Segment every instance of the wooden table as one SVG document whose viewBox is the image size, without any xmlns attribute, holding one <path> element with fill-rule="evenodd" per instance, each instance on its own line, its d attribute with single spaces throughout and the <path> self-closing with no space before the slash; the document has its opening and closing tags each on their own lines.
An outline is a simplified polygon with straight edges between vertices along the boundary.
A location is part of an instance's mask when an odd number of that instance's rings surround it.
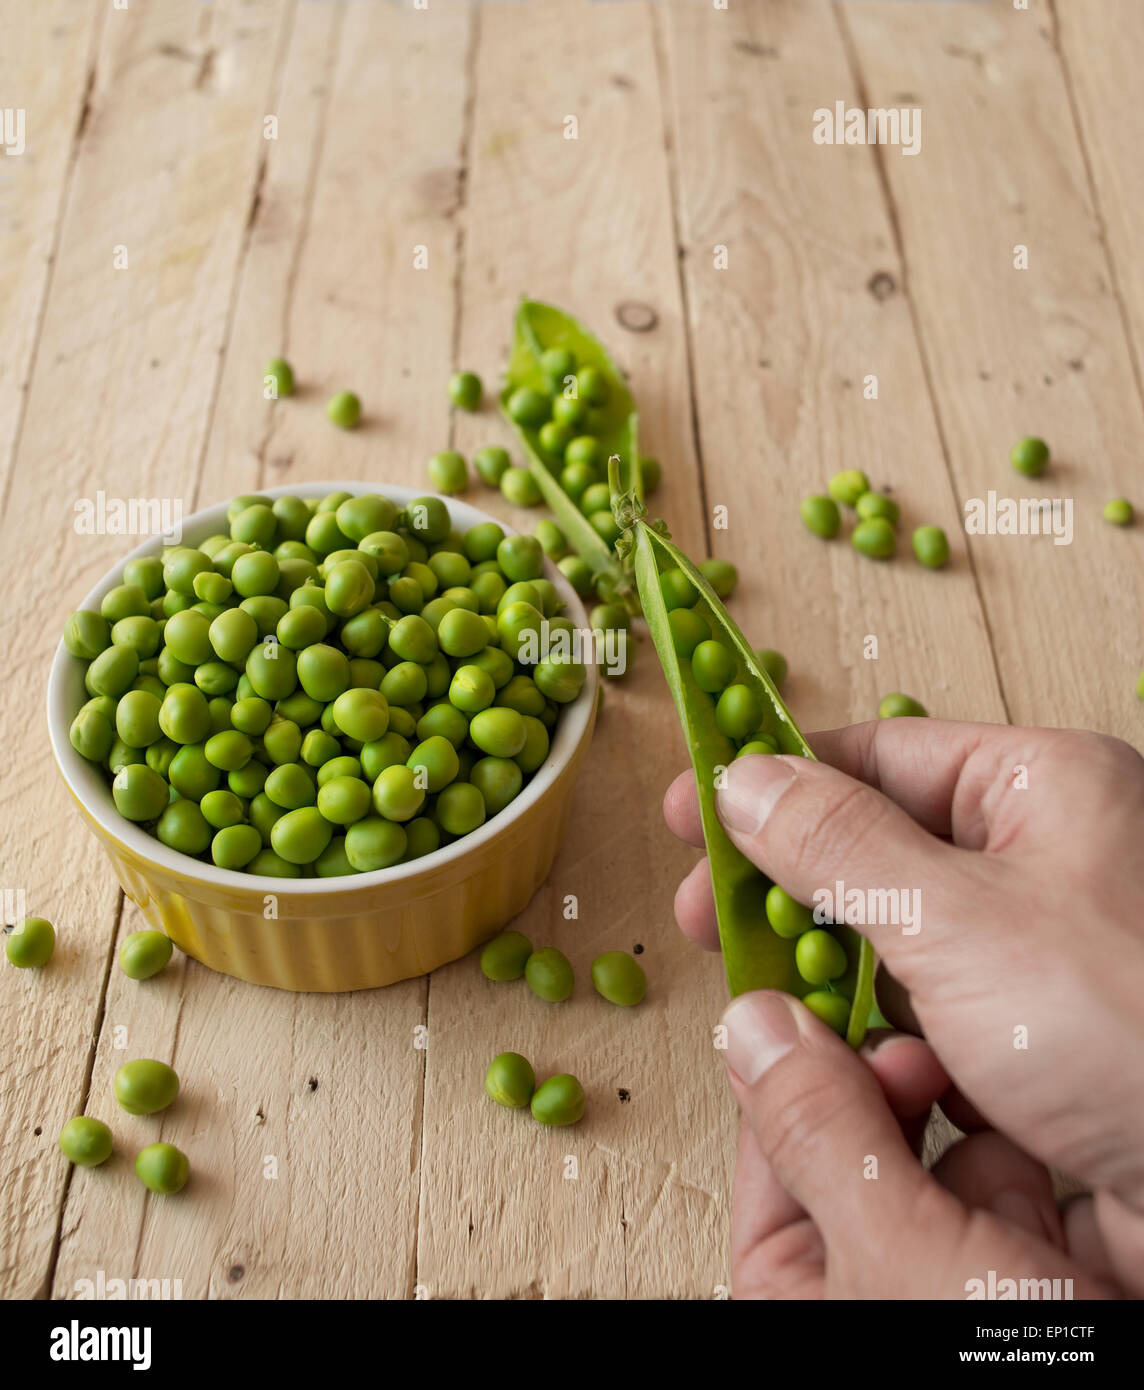
<svg viewBox="0 0 1144 1390">
<path fill-rule="evenodd" d="M 178 496 L 187 509 L 294 479 L 420 482 L 432 452 L 510 440 L 494 412 L 449 419 L 444 384 L 455 365 L 496 380 L 520 292 L 560 302 L 595 328 L 633 377 L 645 447 L 665 464 L 657 506 L 687 550 L 733 558 L 744 578 L 732 606 L 748 634 L 790 655 L 789 703 L 809 729 L 870 718 L 885 691 L 907 689 L 942 717 L 1088 726 L 1140 741 L 1140 536 L 1101 523 L 1106 498 L 1142 491 L 1144 108 L 1133 102 L 1144 41 L 1139 0 L 906 4 L 805 0 L 499 3 L 278 0 L 45 0 L 5 6 L 0 105 L 27 113 L 25 152 L 0 158 L 0 465 L 3 494 L 4 885 L 58 925 L 59 949 L 45 972 L 0 970 L 0 1294 L 72 1297 L 83 1279 L 159 1278 L 201 1297 L 724 1297 L 735 1120 L 711 1032 L 726 998 L 719 962 L 684 945 L 672 921 L 672 893 L 689 860 L 662 825 L 658 800 L 685 753 L 650 645 L 623 686 L 610 687 L 565 848 L 520 928 L 569 952 L 581 978 L 577 999 L 561 1009 L 483 980 L 472 959 L 379 993 L 299 997 L 243 985 L 183 959 L 143 987 L 121 975 L 116 942 L 142 922 L 66 798 L 47 751 L 42 708 L 46 670 L 66 613 L 129 542 L 73 528 L 79 498 Z M 797 501 L 849 465 L 894 491 L 906 523 L 939 522 L 954 540 L 951 570 L 927 573 L 907 555 L 879 566 L 801 529 Z M 585 1080 L 591 1110 L 576 1130 L 552 1133 L 486 1103 L 480 1082 L 490 1055 L 509 1046 Z M 961 507 L 989 493 L 1074 497 L 1076 541 L 964 535 Z M 920 107 L 922 149 L 814 143 L 814 110 Z M 135 1054 L 172 1059 L 185 1095 L 160 1124 L 117 1114 L 108 1089 L 117 1065 Z M 628 1016 L 589 996 L 586 968 L 598 950 L 640 944 L 652 986 L 647 1005 Z M 130 1171 L 130 1155 L 158 1132 L 190 1153 L 195 1180 L 178 1200 L 149 1197 Z M 60 1125 L 83 1109 L 114 1122 L 120 1151 L 105 1169 L 71 1171 L 55 1148 Z M 1026 432 L 1052 441 L 1054 469 L 1037 483 L 1010 472 L 1007 448 Z M 260 394 L 263 362 L 281 351 L 296 365 L 298 397 L 273 407 Z M 322 405 L 343 386 L 361 393 L 367 419 L 352 435 L 331 428 Z M 521 524 L 497 495 L 475 487 L 473 500 Z"/>
</svg>

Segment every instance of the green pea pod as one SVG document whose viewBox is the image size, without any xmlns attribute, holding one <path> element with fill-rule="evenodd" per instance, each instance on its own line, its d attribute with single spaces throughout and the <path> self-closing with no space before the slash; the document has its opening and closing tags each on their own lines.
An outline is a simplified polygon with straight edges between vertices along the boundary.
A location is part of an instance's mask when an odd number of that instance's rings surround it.
<svg viewBox="0 0 1144 1390">
<path fill-rule="evenodd" d="M 630 590 L 630 583 L 611 546 L 596 532 L 574 501 L 564 491 L 556 471 L 557 461 L 541 447 L 538 428 L 517 423 L 508 413 L 507 403 L 513 392 L 524 386 L 551 395 L 551 387 L 539 358 L 549 348 L 565 348 L 573 352 L 578 368 L 593 366 L 603 374 L 610 388 L 608 403 L 598 410 L 592 433 L 598 439 L 604 456 L 617 455 L 626 469 L 637 456 L 637 411 L 625 378 L 600 342 L 576 320 L 552 305 L 525 299 L 520 303 L 514 321 L 513 345 L 500 398 L 502 412 L 519 435 L 530 470 L 572 549 L 591 565 L 594 578 L 608 576 L 617 594 Z"/>
<path fill-rule="evenodd" d="M 778 936 L 768 923 L 763 902 L 772 882 L 735 847 L 716 816 L 715 801 L 717 781 L 735 755 L 735 747 L 716 725 L 714 699 L 697 685 L 688 662 L 677 654 L 660 585 L 661 570 L 677 566 L 700 593 L 700 607 L 714 637 L 733 654 L 738 668 L 735 680 L 751 686 L 761 698 L 764 710 L 763 730 L 776 740 L 781 753 L 813 758 L 813 754 L 770 679 L 715 592 L 692 562 L 672 543 L 662 523 L 648 524 L 633 496 L 619 497 L 612 472 L 617 519 L 628 527 L 619 549 L 633 555 L 636 581 L 646 619 L 686 737 L 696 778 L 703 829 L 710 866 L 722 950 L 731 996 L 759 988 L 778 989 L 802 998 L 815 987 L 804 981 L 795 965 L 795 940 Z M 872 1019 L 877 1020 L 873 997 L 874 954 L 871 945 L 850 927 L 839 925 L 830 928 L 847 953 L 848 970 L 833 986 L 852 1001 L 845 1039 L 852 1048 L 859 1047 Z"/>
</svg>

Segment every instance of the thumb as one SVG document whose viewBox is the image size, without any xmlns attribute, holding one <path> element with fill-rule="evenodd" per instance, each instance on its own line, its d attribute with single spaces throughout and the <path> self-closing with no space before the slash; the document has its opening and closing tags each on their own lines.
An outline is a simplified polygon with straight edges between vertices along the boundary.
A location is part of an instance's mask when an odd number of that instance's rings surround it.
<svg viewBox="0 0 1144 1390">
<path fill-rule="evenodd" d="M 740 995 L 722 1016 L 727 1033 L 726 1063 L 740 1107 L 780 1187 L 811 1217 L 823 1240 L 832 1276 L 859 1295 L 876 1282 L 881 1296 L 916 1297 L 916 1292 L 885 1293 L 889 1269 L 910 1269 L 913 1256 L 927 1261 L 944 1246 L 956 1244 L 961 1219 L 957 1204 L 928 1176 L 912 1153 L 873 1073 L 831 1030 L 795 999 L 772 990 Z M 792 1222 L 789 1201 L 772 1213 L 771 1228 Z"/>
<path fill-rule="evenodd" d="M 757 756 L 736 760 L 727 768 L 725 786 L 717 792 L 717 810 L 724 828 L 739 850 L 802 904 L 825 907 L 824 917 L 847 922 L 865 934 L 904 982 L 928 953 L 907 949 L 918 933 L 931 948 L 954 932 L 963 944 L 966 932 L 986 919 L 980 908 L 987 886 L 981 857 L 934 837 L 881 792 L 819 761 L 795 756 Z M 976 904 L 971 919 L 964 914 L 966 901 Z"/>
</svg>

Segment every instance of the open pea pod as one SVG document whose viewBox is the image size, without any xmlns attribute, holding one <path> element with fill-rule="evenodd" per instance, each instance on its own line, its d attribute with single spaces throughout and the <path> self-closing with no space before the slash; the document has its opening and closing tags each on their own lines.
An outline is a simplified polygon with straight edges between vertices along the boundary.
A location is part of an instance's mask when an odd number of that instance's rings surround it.
<svg viewBox="0 0 1144 1390">
<path fill-rule="evenodd" d="M 764 713 L 760 730 L 774 739 L 782 753 L 812 758 L 813 754 L 770 679 L 717 595 L 691 561 L 672 543 L 660 522 L 653 526 L 642 518 L 642 506 L 630 495 L 620 499 L 613 488 L 618 520 L 628 527 L 620 548 L 634 557 L 634 572 L 643 610 L 686 737 L 696 779 L 704 836 L 709 858 L 722 951 L 731 996 L 759 988 L 778 989 L 802 998 L 814 988 L 803 979 L 795 963 L 795 940 L 779 936 L 769 924 L 763 903 L 772 882 L 733 845 L 715 814 L 717 780 L 736 755 L 735 746 L 716 723 L 715 700 L 697 684 L 689 661 L 677 653 L 660 581 L 663 569 L 679 568 L 699 593 L 698 609 L 716 640 L 730 651 L 736 662 L 735 682 L 749 686 L 760 698 Z M 847 955 L 847 971 L 830 986 L 851 1001 L 845 1040 L 857 1049 L 876 1014 L 873 995 L 874 951 L 868 942 L 847 925 L 829 927 Z"/>
<path fill-rule="evenodd" d="M 599 535 L 560 483 L 561 460 L 542 447 L 538 427 L 519 423 L 508 412 L 508 400 L 522 386 L 552 396 L 554 384 L 548 379 L 540 360 L 543 353 L 552 348 L 566 348 L 573 354 L 578 369 L 590 366 L 602 373 L 610 387 L 607 404 L 594 410 L 590 433 L 599 441 L 604 458 L 615 454 L 621 461 L 621 473 L 626 479 L 631 460 L 637 458 L 637 412 L 626 379 L 600 342 L 574 318 L 554 306 L 525 298 L 519 305 L 514 322 L 513 345 L 500 398 L 502 412 L 519 435 L 530 471 L 573 550 L 591 565 L 595 577 L 607 576 L 618 594 L 630 589 L 630 583 L 611 546 Z"/>
</svg>

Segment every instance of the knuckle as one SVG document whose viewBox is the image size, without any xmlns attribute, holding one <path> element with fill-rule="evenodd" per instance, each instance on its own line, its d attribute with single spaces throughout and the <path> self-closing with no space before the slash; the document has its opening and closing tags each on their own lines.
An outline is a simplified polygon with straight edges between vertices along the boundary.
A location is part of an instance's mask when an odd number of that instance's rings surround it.
<svg viewBox="0 0 1144 1390">
<path fill-rule="evenodd" d="M 791 863 L 797 873 L 812 874 L 823 864 L 840 865 L 855 857 L 872 836 L 881 835 L 890 806 L 873 788 L 857 783 L 842 795 L 819 800 L 796 825 L 791 846 Z"/>
</svg>

